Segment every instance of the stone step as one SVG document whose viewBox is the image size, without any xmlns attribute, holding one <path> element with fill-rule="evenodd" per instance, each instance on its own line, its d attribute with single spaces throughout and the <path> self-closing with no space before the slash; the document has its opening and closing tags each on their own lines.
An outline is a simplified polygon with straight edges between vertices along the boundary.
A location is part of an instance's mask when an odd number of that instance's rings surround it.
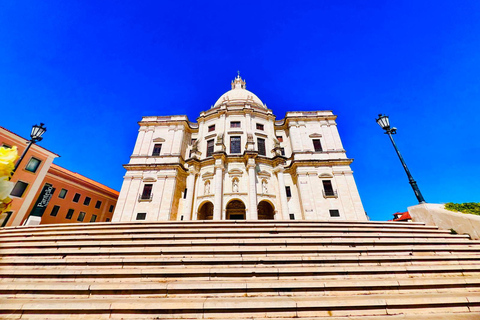
<svg viewBox="0 0 480 320">
<path fill-rule="evenodd" d="M 111 314 L 126 317 L 140 313 L 147 313 L 151 316 L 164 315 L 177 318 L 181 317 L 200 318 L 271 317 L 277 315 L 292 317 L 305 317 L 367 315 L 381 315 L 398 314 L 407 310 L 411 313 L 415 313 L 415 309 L 421 313 L 470 312 L 472 308 L 477 308 L 480 302 L 480 293 L 471 292 L 449 293 L 439 293 L 428 295 L 378 294 L 351 296 L 344 296 L 340 299 L 336 296 L 325 296 L 321 298 L 304 296 L 248 297 L 220 298 L 216 297 L 200 298 L 140 298 L 136 297 L 108 299 L 97 298 L 45 299 L 0 299 L 0 309 L 2 313 L 22 312 L 27 315 L 38 312 L 42 313 L 71 314 L 79 313 L 93 315 L 102 315 Z"/>
<path fill-rule="evenodd" d="M 343 239 L 346 241 L 351 241 L 355 239 L 376 239 L 380 240 L 387 239 L 419 239 L 417 240 L 442 239 L 469 239 L 469 235 L 454 235 L 447 233 L 417 233 L 413 234 L 408 232 L 402 233 L 385 233 L 377 232 L 367 233 L 363 232 L 353 233 L 340 233 L 342 232 L 322 233 L 313 232 L 311 233 L 283 233 L 279 234 L 267 233 L 235 234 L 235 237 L 229 234 L 166 234 L 162 235 L 154 234 L 127 234 L 105 235 L 101 234 L 95 235 L 79 235 L 75 236 L 67 235 L 58 235 L 46 236 L 40 235 L 26 236 L 19 239 L 19 236 L 5 236 L 1 237 L 1 242 L 5 243 L 22 241 L 22 243 L 31 243 L 47 241 L 107 241 L 109 240 L 116 241 L 120 240 L 125 241 L 140 240 L 153 241 L 176 240 L 209 240 L 232 239 L 250 240 L 269 239 L 283 240 L 298 239 Z"/>
<path fill-rule="evenodd" d="M 182 278 L 204 278 L 208 279 L 233 278 L 268 278 L 278 279 L 286 277 L 305 278 L 310 278 L 331 276 L 356 277 L 368 275 L 380 276 L 389 275 L 429 275 L 433 274 L 450 276 L 454 274 L 473 274 L 478 275 L 480 271 L 480 264 L 466 265 L 453 265 L 429 265 L 423 266 L 419 265 L 405 266 L 362 266 L 340 267 L 303 267 L 299 268 L 289 267 L 259 267 L 203 268 L 142 268 L 138 267 L 126 268 L 67 268 L 63 269 L 42 267 L 26 269 L 16 268 L 0 268 L 0 275 L 1 279 L 50 278 L 65 279 L 72 278 L 76 279 L 83 278 L 104 278 L 108 279 L 119 278 L 146 278 L 155 279 Z"/>
<path fill-rule="evenodd" d="M 344 295 L 373 293 L 381 291 L 385 292 L 404 293 L 415 290 L 424 292 L 435 291 L 443 289 L 463 289 L 468 288 L 470 292 L 480 292 L 480 278 L 458 276 L 447 278 L 429 278 L 407 279 L 355 280 L 347 282 L 343 280 L 310 280 L 306 281 L 294 280 L 261 281 L 256 279 L 245 281 L 221 281 L 215 280 L 203 281 L 199 280 L 178 282 L 174 281 L 143 283 L 87 283 L 52 281 L 48 283 L 26 281 L 18 281 L 10 283 L 0 282 L 0 293 L 4 298 L 8 295 L 15 295 L 18 299 L 20 294 L 50 295 L 56 298 L 61 298 L 69 295 L 84 296 L 117 295 L 121 296 L 140 295 L 186 295 L 193 296 L 228 295 L 235 294 L 240 296 L 245 295 L 303 295 L 307 293 L 311 295 Z"/>
<path fill-rule="evenodd" d="M 325 255 L 342 254 L 373 255 L 377 254 L 382 255 L 387 254 L 410 255 L 419 254 L 430 255 L 434 255 L 438 253 L 457 253 L 477 255 L 479 254 L 478 246 L 471 246 L 467 244 L 461 245 L 401 245 L 376 247 L 370 246 L 359 246 L 351 247 L 339 246 L 335 247 L 319 246 L 287 246 L 283 245 L 258 247 L 256 246 L 237 246 L 233 245 L 229 246 L 191 247 L 187 249 L 180 247 L 116 247 L 85 247 L 81 246 L 71 248 L 67 247 L 39 249 L 35 248 L 3 248 L 0 253 L 0 256 L 45 256 L 49 255 L 76 256 L 80 255 L 119 256 L 144 255 L 200 256 L 210 256 L 217 255 L 222 256 L 255 255 L 259 256 L 276 255 L 303 255 L 308 254 Z"/>
<path fill-rule="evenodd" d="M 0 248 L 47 248 L 88 247 L 185 247 L 202 246 L 206 247 L 211 246 L 218 247 L 222 246 L 226 247 L 231 246 L 262 246 L 266 247 L 271 246 L 295 246 L 314 245 L 331 247 L 332 246 L 372 246 L 415 245 L 419 246 L 432 245 L 451 246 L 456 245 L 480 248 L 480 240 L 475 241 L 464 239 L 441 239 L 433 238 L 428 240 L 411 238 L 409 239 L 363 239 L 359 238 L 349 239 L 278 239 L 233 239 L 209 240 L 202 239 L 188 240 L 162 240 L 158 241 L 146 240 L 104 240 L 100 241 L 79 239 L 76 241 L 63 241 L 55 240 L 31 243 L 27 242 L 20 242 L 0 243 Z"/>
<path fill-rule="evenodd" d="M 11 256 L 0 259 L 0 269 L 11 269 L 13 265 L 18 270 L 25 268 L 30 270 L 33 266 L 37 269 L 44 268 L 76 268 L 80 266 L 84 269 L 89 268 L 122 268 L 137 267 L 141 268 L 164 267 L 174 268 L 185 267 L 200 269 L 262 266 L 266 267 L 289 268 L 326 268 L 332 266 L 339 268 L 373 267 L 380 266 L 392 268 L 404 268 L 414 266 L 422 267 L 427 266 L 437 267 L 445 266 L 480 265 L 480 256 L 470 254 L 462 255 L 372 255 L 312 256 L 264 256 L 260 257 L 252 256 L 234 257 L 230 256 L 222 257 L 151 256 L 117 257 L 102 257 L 94 254 L 90 256 L 58 256 L 35 258 L 28 256 Z"/>
<path fill-rule="evenodd" d="M 290 220 L 284 221 L 267 221 L 263 220 L 251 221 L 235 221 L 158 221 L 152 222 L 144 221 L 104 223 L 76 223 L 41 225 L 25 227 L 23 226 L 7 227 L 3 230 L 23 230 L 27 229 L 36 230 L 48 229 L 53 230 L 97 229 L 103 229 L 116 228 L 120 229 L 127 228 L 143 228 L 148 227 L 180 228 L 227 227 L 241 227 L 254 228 L 277 227 L 305 227 L 309 228 L 313 226 L 333 226 L 378 227 L 382 228 L 387 226 L 391 227 L 410 228 L 438 228 L 435 226 L 427 226 L 423 223 L 419 222 L 372 221 L 350 221 L 346 220 L 336 221 L 310 221 L 300 220 L 294 221 Z"/>
<path fill-rule="evenodd" d="M 373 316 L 367 316 L 363 315 L 359 316 L 350 315 L 340 316 L 321 316 L 323 315 L 301 317 L 297 315 L 293 318 L 305 320 L 317 320 L 321 319 L 336 320 L 426 320 L 478 320 L 480 317 L 480 312 L 464 312 L 452 310 L 450 312 L 418 313 L 413 315 L 403 314 L 388 314 Z M 155 319 L 170 320 L 179 319 L 179 315 L 159 314 L 150 313 L 145 315 L 132 313 L 128 314 L 116 313 L 112 314 L 108 313 L 104 314 L 99 313 L 89 314 L 85 313 L 73 314 L 51 313 L 39 315 L 29 314 L 26 312 L 19 311 L 8 314 L 3 314 L 1 319 L 18 319 L 27 320 L 50 319 L 63 319 L 76 320 L 80 319 L 85 320 L 110 319 L 148 320 Z M 246 318 L 240 315 L 238 317 L 230 314 L 228 318 L 234 320 L 256 320 L 265 319 L 265 317 L 252 317 Z M 273 320 L 291 320 L 293 317 L 278 317 L 274 316 Z M 188 319 L 193 319 L 193 314 L 187 315 Z M 220 316 L 214 319 L 222 319 Z M 204 318 L 203 313 L 200 318 Z M 223 319 L 227 318 L 224 315 Z"/>
</svg>

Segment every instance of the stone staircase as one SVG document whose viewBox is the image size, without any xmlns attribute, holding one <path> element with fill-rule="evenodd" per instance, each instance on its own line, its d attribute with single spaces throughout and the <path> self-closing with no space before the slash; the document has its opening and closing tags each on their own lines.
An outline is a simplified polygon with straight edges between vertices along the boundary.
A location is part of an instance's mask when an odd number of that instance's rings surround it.
<svg viewBox="0 0 480 320">
<path fill-rule="evenodd" d="M 480 319 L 480 241 L 469 240 L 468 236 L 457 235 L 418 223 L 379 222 L 233 221 L 201 221 L 171 222 L 68 224 L 0 229 L 0 319 L 176 319 L 180 318 L 231 319 L 363 319 Z"/>
</svg>

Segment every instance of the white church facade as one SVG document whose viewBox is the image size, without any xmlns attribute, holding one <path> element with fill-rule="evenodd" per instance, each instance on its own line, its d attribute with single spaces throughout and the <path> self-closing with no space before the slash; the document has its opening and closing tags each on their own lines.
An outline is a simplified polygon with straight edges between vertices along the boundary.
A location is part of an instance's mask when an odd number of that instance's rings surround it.
<svg viewBox="0 0 480 320">
<path fill-rule="evenodd" d="M 129 163 L 124 166 L 127 170 L 112 221 L 220 220 L 338 220 L 361 221 L 367 220 L 350 166 L 352 159 L 348 159 L 342 145 L 336 125 L 336 116 L 330 111 L 287 112 L 284 119 L 278 120 L 256 95 L 246 89 L 246 82 L 239 75 L 232 82 L 232 89 L 221 96 L 209 110 L 201 113 L 196 123 L 190 122 L 186 116 L 151 116 L 142 118 L 137 140 Z"/>
</svg>

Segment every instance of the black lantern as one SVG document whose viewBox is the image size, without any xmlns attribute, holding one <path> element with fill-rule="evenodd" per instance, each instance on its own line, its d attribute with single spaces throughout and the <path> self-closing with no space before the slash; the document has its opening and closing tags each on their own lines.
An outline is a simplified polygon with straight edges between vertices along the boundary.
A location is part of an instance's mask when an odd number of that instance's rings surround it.
<svg viewBox="0 0 480 320">
<path fill-rule="evenodd" d="M 419 203 L 425 203 L 423 196 L 420 191 L 416 182 L 413 178 L 403 158 L 400 153 L 394 140 L 392 134 L 396 134 L 396 127 L 390 128 L 389 117 L 385 115 L 379 114 L 376 121 L 389 137 L 401 162 L 404 169 L 406 173 L 410 183 Z"/>
<path fill-rule="evenodd" d="M 32 126 L 31 135 L 32 140 L 40 141 L 42 140 L 42 136 L 46 131 L 46 127 L 44 127 L 44 123 L 40 123 L 40 127 L 39 125 L 36 125 Z"/>
<path fill-rule="evenodd" d="M 42 135 L 47 131 L 46 127 L 44 127 L 44 123 L 40 123 L 40 125 L 33 125 L 32 128 L 30 136 L 31 136 L 31 140 L 29 141 L 27 146 L 20 158 L 16 164 L 12 173 L 12 175 L 13 175 L 19 166 L 32 144 L 34 144 L 37 142 L 43 140 Z"/>
</svg>

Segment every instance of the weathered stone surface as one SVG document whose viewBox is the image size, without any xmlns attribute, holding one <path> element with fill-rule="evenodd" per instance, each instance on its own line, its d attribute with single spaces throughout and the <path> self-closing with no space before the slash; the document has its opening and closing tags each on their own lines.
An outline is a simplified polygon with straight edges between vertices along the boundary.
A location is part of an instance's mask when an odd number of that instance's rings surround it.
<svg viewBox="0 0 480 320">
<path fill-rule="evenodd" d="M 0 229 L 0 319 L 225 319 L 240 320 L 273 318 L 280 320 L 295 318 L 368 320 L 381 319 L 454 319 L 467 320 L 480 318 L 480 242 L 416 223 L 364 222 L 268 222 L 232 223 L 225 222 L 197 223 L 191 221 L 183 223 L 148 223 L 46 226 Z"/>
</svg>

